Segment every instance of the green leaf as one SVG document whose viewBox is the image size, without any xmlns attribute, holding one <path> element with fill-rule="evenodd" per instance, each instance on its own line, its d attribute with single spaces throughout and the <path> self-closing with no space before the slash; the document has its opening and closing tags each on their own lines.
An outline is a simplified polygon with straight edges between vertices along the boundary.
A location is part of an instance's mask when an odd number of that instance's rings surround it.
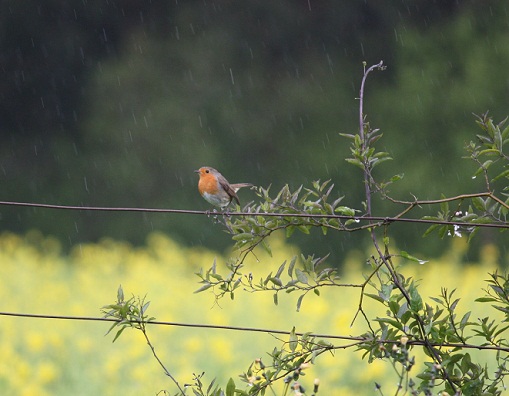
<svg viewBox="0 0 509 396">
<path fill-rule="evenodd" d="M 220 281 L 224 280 L 223 279 L 222 275 L 215 273 L 210 273 L 209 276 L 214 279 Z"/>
<path fill-rule="evenodd" d="M 499 150 L 497 149 L 487 149 L 480 151 L 478 155 L 480 156 L 484 155 L 491 156 L 499 156 L 500 154 Z"/>
<path fill-rule="evenodd" d="M 253 239 L 254 237 L 254 235 L 250 233 L 241 233 L 233 236 L 232 237 L 233 240 L 238 241 L 249 241 Z"/>
<path fill-rule="evenodd" d="M 301 307 L 302 302 L 305 295 L 306 294 L 301 294 L 303 295 L 300 295 L 297 301 L 296 311 L 299 312 Z"/>
<path fill-rule="evenodd" d="M 388 301 L 394 288 L 395 287 L 391 284 L 382 284 L 381 289 L 379 293 L 381 298 L 385 299 L 384 300 L 384 301 Z"/>
<path fill-rule="evenodd" d="M 422 310 L 423 306 L 423 302 L 421 297 L 414 283 L 415 282 L 412 282 L 409 287 L 410 304 L 410 308 L 415 312 Z"/>
<path fill-rule="evenodd" d="M 372 166 L 373 168 L 384 162 L 393 159 L 390 157 L 381 157 L 372 162 Z"/>
<path fill-rule="evenodd" d="M 445 214 L 449 212 L 449 206 L 448 202 L 444 201 L 445 202 L 441 202 L 440 206 L 441 210 L 441 212 Z M 440 198 L 445 199 L 445 197 L 442 193 Z"/>
<path fill-rule="evenodd" d="M 473 301 L 480 302 L 494 302 L 498 301 L 494 298 L 490 297 L 480 297 L 482 298 L 478 298 Z"/>
<path fill-rule="evenodd" d="M 404 324 L 407 321 L 404 319 L 404 315 L 411 312 L 409 312 L 407 303 L 405 302 L 400 308 L 395 316 L 401 319 Z M 408 314 L 408 318 L 410 317 Z"/>
<path fill-rule="evenodd" d="M 280 266 L 277 271 L 275 275 L 276 278 L 279 278 L 281 275 L 284 269 L 286 264 L 286 259 Z"/>
<path fill-rule="evenodd" d="M 266 239 L 264 239 L 261 241 L 261 245 L 264 249 L 269 255 L 271 258 L 272 256 L 272 251 L 270 246 Z"/>
<path fill-rule="evenodd" d="M 480 197 L 476 197 L 472 198 L 472 203 L 477 210 L 481 211 L 485 211 L 486 209 L 486 204 L 484 200 Z"/>
<path fill-rule="evenodd" d="M 507 177 L 509 176 L 509 169 L 507 170 L 506 170 L 502 172 L 490 181 L 493 182 L 494 182 L 502 178 Z"/>
<path fill-rule="evenodd" d="M 375 321 L 382 323 L 388 324 L 397 329 L 400 330 L 402 329 L 402 325 L 397 320 L 386 318 L 376 318 Z"/>
<path fill-rule="evenodd" d="M 337 213 L 340 213 L 341 215 L 350 216 L 355 216 L 355 210 L 351 208 L 344 206 L 340 206 L 333 210 Z"/>
<path fill-rule="evenodd" d="M 288 269 L 288 275 L 291 279 L 293 276 L 293 271 L 296 263 L 297 257 L 298 256 L 294 256 L 291 260 Z"/>
<path fill-rule="evenodd" d="M 463 314 L 463 318 L 461 318 L 460 325 L 462 329 L 468 324 L 468 320 L 470 317 L 471 312 L 467 312 L 464 316 Z"/>
<path fill-rule="evenodd" d="M 294 326 L 291 331 L 289 337 L 289 347 L 292 352 L 296 352 L 295 351 L 298 345 L 298 338 L 296 334 L 295 327 L 296 326 Z"/>
<path fill-rule="evenodd" d="M 270 277 L 269 280 L 275 285 L 281 287 L 283 285 L 282 281 L 278 278 L 274 277 Z"/>
<path fill-rule="evenodd" d="M 201 293 L 201 292 L 211 288 L 213 286 L 209 283 L 208 283 L 204 285 L 197 290 L 193 291 L 196 293 Z"/>
<path fill-rule="evenodd" d="M 362 169 L 364 169 L 364 164 L 363 166 L 362 162 L 357 159 L 353 158 L 348 158 L 344 159 L 350 164 L 354 165 Z"/>
<path fill-rule="evenodd" d="M 502 151 L 503 143 L 502 145 L 503 138 L 502 140 L 502 135 L 499 129 L 497 128 L 496 127 L 495 134 L 495 140 L 494 138 L 495 144 L 498 150 Z"/>
<path fill-rule="evenodd" d="M 142 306 L 141 311 L 141 315 L 144 315 L 148 308 L 150 304 L 150 301 L 146 303 Z"/>
<path fill-rule="evenodd" d="M 210 393 L 213 387 L 216 380 L 217 379 L 213 379 L 209 385 L 207 389 L 207 394 L 211 394 Z"/>
<path fill-rule="evenodd" d="M 109 334 L 112 330 L 114 328 L 118 326 L 119 326 L 119 322 L 114 322 L 105 334 L 105 336 Z"/>
<path fill-rule="evenodd" d="M 301 225 L 300 224 L 297 228 L 303 233 L 307 235 L 310 234 L 309 227 L 307 226 Z"/>
<path fill-rule="evenodd" d="M 227 384 L 226 389 L 226 396 L 234 396 L 235 390 L 236 389 L 234 381 L 232 378 L 230 378 Z"/>
<path fill-rule="evenodd" d="M 119 285 L 119 287 L 117 291 L 117 301 L 119 302 L 123 302 L 124 300 L 124 296 L 123 289 L 121 285 Z"/>
<path fill-rule="evenodd" d="M 113 343 L 118 339 L 124 330 L 125 330 L 126 326 L 123 326 L 122 328 L 118 330 L 112 342 Z"/>
<path fill-rule="evenodd" d="M 398 174 L 391 177 L 390 182 L 395 182 L 401 180 L 404 176 L 404 174 Z"/>
<path fill-rule="evenodd" d="M 493 163 L 495 161 L 491 160 L 489 160 L 485 161 L 482 165 L 483 170 L 484 169 L 488 169 Z"/>
<path fill-rule="evenodd" d="M 303 271 L 298 268 L 296 268 L 295 271 L 296 276 L 299 281 L 304 284 L 308 284 L 308 279 L 306 275 Z"/>
<path fill-rule="evenodd" d="M 422 260 L 415 257 L 411 255 L 405 251 L 400 251 L 400 255 L 404 258 L 408 259 L 408 260 L 416 262 L 422 265 L 428 262 L 428 260 Z"/>
<path fill-rule="evenodd" d="M 388 304 L 389 308 L 394 316 L 396 316 L 400 309 L 400 307 L 397 301 L 392 300 L 388 302 Z"/>
<path fill-rule="evenodd" d="M 384 298 L 383 298 L 376 294 L 366 293 L 364 295 L 373 299 L 381 303 L 383 303 L 385 301 Z"/>
<path fill-rule="evenodd" d="M 287 227 L 286 228 L 286 236 L 287 238 L 292 237 L 290 236 L 294 233 L 295 229 L 295 226 L 291 225 Z"/>
</svg>

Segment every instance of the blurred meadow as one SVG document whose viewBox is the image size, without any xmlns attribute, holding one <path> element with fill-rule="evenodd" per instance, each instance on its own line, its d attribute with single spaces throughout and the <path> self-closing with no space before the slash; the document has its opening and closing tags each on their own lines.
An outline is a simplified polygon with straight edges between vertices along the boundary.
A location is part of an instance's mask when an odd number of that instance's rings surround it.
<svg viewBox="0 0 509 396">
<path fill-rule="evenodd" d="M 68 253 L 63 253 L 59 241 L 34 231 L 23 236 L 4 232 L 0 237 L 0 289 L 1 311 L 76 316 L 101 316 L 100 308 L 115 301 L 117 288 L 121 284 L 126 295 L 146 296 L 151 303 L 148 314 L 162 321 L 254 327 L 289 331 L 293 325 L 298 331 L 347 336 L 361 333 L 364 325 L 360 318 L 350 327 L 358 302 L 358 290 L 350 288 L 324 288 L 320 297 L 309 295 L 304 299 L 300 312 L 295 312 L 297 295 L 280 295 L 278 307 L 274 305 L 271 294 L 237 292 L 233 301 L 225 297 L 216 304 L 210 292 L 193 294 L 199 286 L 196 271 L 209 268 L 215 259 L 220 268 L 230 253 L 223 254 L 205 249 L 190 249 L 159 233 L 150 234 L 143 246 L 135 247 L 127 243 L 108 239 L 95 243 L 78 245 Z M 152 395 L 164 389 L 175 391 L 155 360 L 141 333 L 127 329 L 114 344 L 112 334 L 105 336 L 110 323 L 26 318 L 2 316 L 0 322 L 0 388 L 4 395 Z M 148 328 L 149 337 L 169 371 L 182 383 L 191 382 L 193 373 L 205 372 L 204 383 L 216 378 L 223 387 L 231 375 L 240 386 L 238 377 L 257 357 L 271 363 L 266 352 L 279 345 L 278 338 L 288 338 L 261 333 L 153 325 Z M 460 297 L 459 312 L 472 311 L 472 320 L 486 315 L 486 306 L 472 301 L 482 294 L 483 279 L 506 260 L 493 245 L 485 245 L 481 262 L 464 264 L 461 259 L 466 248 L 464 239 L 456 238 L 450 249 L 440 258 L 421 265 L 411 262 L 400 263 L 402 273 L 420 281 L 422 295 L 426 302 L 435 305 L 426 297 L 439 294 L 440 288 L 457 289 L 456 297 Z M 385 391 L 395 384 L 396 378 L 389 363 L 380 360 L 368 366 L 353 349 L 338 349 L 334 355 L 321 355 L 300 382 L 310 387 L 314 378 L 320 378 L 323 394 L 373 394 L 375 381 L 383 384 Z M 260 262 L 251 255 L 244 273 L 252 272 L 255 279 L 300 252 L 277 234 L 271 241 L 274 256 L 269 258 L 264 251 L 257 252 Z M 344 283 L 361 283 L 366 269 L 365 252 L 353 251 L 346 260 Z M 368 315 L 375 308 L 371 302 L 366 303 Z"/>
</svg>

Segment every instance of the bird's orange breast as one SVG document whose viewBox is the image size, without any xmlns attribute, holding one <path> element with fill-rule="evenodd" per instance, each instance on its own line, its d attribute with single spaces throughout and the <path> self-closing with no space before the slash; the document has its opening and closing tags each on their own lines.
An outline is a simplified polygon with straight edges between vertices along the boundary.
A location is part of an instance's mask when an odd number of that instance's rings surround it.
<svg viewBox="0 0 509 396">
<path fill-rule="evenodd" d="M 211 174 L 201 174 L 200 177 L 198 185 L 198 189 L 201 195 L 205 193 L 212 194 L 216 194 L 218 191 L 218 183 L 216 178 Z"/>
</svg>

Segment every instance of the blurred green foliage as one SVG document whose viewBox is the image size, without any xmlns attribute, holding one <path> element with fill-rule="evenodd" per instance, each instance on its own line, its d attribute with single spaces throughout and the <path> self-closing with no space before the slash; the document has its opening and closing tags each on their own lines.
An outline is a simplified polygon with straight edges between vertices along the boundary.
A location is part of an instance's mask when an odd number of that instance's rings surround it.
<svg viewBox="0 0 509 396">
<path fill-rule="evenodd" d="M 377 62 L 382 59 L 389 69 L 371 80 L 366 96 L 366 110 L 373 126 L 382 130 L 384 148 L 394 159 L 387 173 L 405 173 L 405 179 L 394 186 L 393 194 L 409 200 L 408 191 L 423 199 L 464 190 L 474 169 L 463 162 L 463 144 L 475 138 L 476 129 L 471 112 L 479 114 L 489 109 L 496 120 L 507 115 L 509 99 L 506 71 L 509 60 L 507 6 L 502 2 L 400 2 L 299 2 L 283 1 L 207 2 L 197 1 L 152 3 L 138 0 L 93 4 L 76 0 L 64 2 L 54 0 L 43 3 L 6 1 L 0 5 L 0 60 L 3 76 L 0 86 L 0 131 L 4 142 L 0 148 L 1 199 L 76 205 L 124 206 L 199 209 L 210 209 L 197 192 L 194 169 L 207 164 L 218 169 L 232 182 L 249 182 L 261 186 L 297 186 L 331 178 L 347 206 L 359 201 L 363 187 L 358 178 L 358 170 L 344 162 L 349 145 L 338 133 L 355 133 L 358 123 L 357 101 L 362 61 Z M 223 247 L 231 241 L 206 218 L 131 214 L 56 213 L 45 210 L 3 208 L 1 212 L 2 228 L 20 231 L 35 228 L 57 235 L 69 244 L 110 235 L 140 244 L 151 230 L 161 230 L 188 244 Z M 304 240 L 303 251 L 313 246 L 313 253 L 324 254 L 331 250 L 340 258 L 359 237 L 353 234 L 332 240 L 319 236 Z M 397 237 L 402 246 L 420 243 L 407 229 Z M 245 204 L 256 197 L 248 191 L 241 191 L 240 198 Z M 441 248 L 428 242 L 427 252 Z M 390 215 L 382 205 L 379 215 Z"/>
</svg>

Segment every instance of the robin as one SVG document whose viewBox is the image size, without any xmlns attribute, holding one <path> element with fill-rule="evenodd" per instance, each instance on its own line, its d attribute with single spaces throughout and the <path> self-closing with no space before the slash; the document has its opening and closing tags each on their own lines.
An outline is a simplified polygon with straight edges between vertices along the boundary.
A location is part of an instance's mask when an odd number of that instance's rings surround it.
<svg viewBox="0 0 509 396">
<path fill-rule="evenodd" d="M 199 175 L 198 190 L 204 199 L 213 205 L 220 207 L 221 209 L 225 209 L 233 200 L 240 205 L 239 199 L 236 193 L 240 188 L 253 186 L 252 184 L 244 183 L 230 184 L 224 177 L 224 176 L 215 169 L 210 167 L 202 167 L 196 171 Z"/>
</svg>

